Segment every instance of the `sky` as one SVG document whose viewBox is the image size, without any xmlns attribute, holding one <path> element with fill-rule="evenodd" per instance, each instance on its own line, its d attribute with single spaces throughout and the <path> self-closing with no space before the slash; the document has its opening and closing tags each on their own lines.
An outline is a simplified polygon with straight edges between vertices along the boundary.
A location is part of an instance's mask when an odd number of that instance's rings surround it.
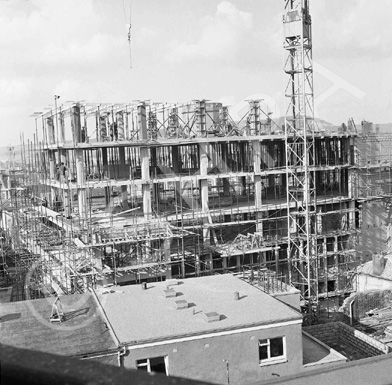
<svg viewBox="0 0 392 385">
<path fill-rule="evenodd" d="M 206 99 L 232 106 L 233 111 L 243 101 L 253 97 L 264 99 L 263 108 L 271 111 L 276 118 L 284 114 L 284 89 L 287 78 L 283 70 L 284 59 L 282 14 L 284 6 L 284 0 L 20 0 L 0 0 L 0 77 L 1 145 L 18 144 L 21 131 L 26 138 L 31 138 L 35 128 L 34 112 L 41 112 L 54 107 L 54 95 L 59 95 L 58 105 L 74 100 L 95 103 L 122 103 L 149 99 L 156 102 L 185 102 L 196 99 Z M 313 24 L 314 87 L 316 116 L 335 124 L 340 124 L 353 117 L 358 126 L 363 118 L 378 123 L 392 123 L 392 35 L 391 30 L 392 2 L 388 0 L 367 1 L 361 0 L 309 0 Z M 131 23 L 131 61 L 127 36 L 129 23 Z"/>
</svg>

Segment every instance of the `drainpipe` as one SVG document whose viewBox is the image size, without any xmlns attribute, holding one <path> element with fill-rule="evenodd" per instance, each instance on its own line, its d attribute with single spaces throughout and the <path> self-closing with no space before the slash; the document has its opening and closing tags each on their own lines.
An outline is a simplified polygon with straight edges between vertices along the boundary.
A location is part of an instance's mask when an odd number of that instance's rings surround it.
<svg viewBox="0 0 392 385">
<path fill-rule="evenodd" d="M 127 351 L 127 350 L 125 346 L 121 346 L 121 349 L 123 350 L 118 351 L 118 362 L 120 367 L 124 367 L 124 363 L 122 357 L 126 355 Z"/>
<path fill-rule="evenodd" d="M 355 300 L 351 301 L 349 306 L 350 310 L 350 324 L 352 327 L 353 323 L 353 306 L 355 302 Z"/>
</svg>

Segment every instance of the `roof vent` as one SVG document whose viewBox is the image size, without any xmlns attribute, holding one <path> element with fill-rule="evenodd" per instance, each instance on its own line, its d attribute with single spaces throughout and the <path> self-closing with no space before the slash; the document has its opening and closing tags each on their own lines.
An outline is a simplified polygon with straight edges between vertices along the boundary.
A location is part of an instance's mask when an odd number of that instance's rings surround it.
<svg viewBox="0 0 392 385">
<path fill-rule="evenodd" d="M 208 323 L 211 322 L 220 321 L 220 315 L 218 313 L 214 312 L 210 312 L 208 313 L 204 313 L 205 318 Z"/>
<path fill-rule="evenodd" d="M 234 300 L 237 300 L 237 302 L 240 298 L 239 292 L 237 291 L 235 291 L 234 294 Z"/>
<path fill-rule="evenodd" d="M 166 289 L 168 290 L 164 290 L 165 297 L 168 298 L 176 297 L 177 296 L 177 292 L 175 290 L 171 289 Z"/>
<path fill-rule="evenodd" d="M 176 302 L 175 300 L 176 308 L 179 309 L 184 309 L 188 308 L 189 304 L 186 300 L 177 300 Z"/>
<path fill-rule="evenodd" d="M 166 281 L 167 285 L 167 288 L 170 288 L 170 286 L 176 286 L 178 285 L 178 281 L 176 280 L 168 280 Z"/>
</svg>

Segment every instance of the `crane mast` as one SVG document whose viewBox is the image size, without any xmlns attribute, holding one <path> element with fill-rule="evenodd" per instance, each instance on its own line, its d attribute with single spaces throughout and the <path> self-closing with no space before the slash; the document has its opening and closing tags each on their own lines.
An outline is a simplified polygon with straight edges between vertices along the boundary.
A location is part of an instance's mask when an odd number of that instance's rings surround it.
<svg viewBox="0 0 392 385">
<path fill-rule="evenodd" d="M 314 116 L 313 83 L 312 41 L 311 18 L 309 12 L 309 0 L 284 0 L 285 6 L 283 19 L 285 59 L 284 70 L 287 76 L 287 81 L 285 89 L 285 131 L 287 191 L 288 229 L 288 246 L 287 250 L 289 281 L 300 289 L 305 298 L 309 300 L 310 305 L 318 300 L 318 269 L 317 246 L 316 198 L 315 177 L 315 148 L 314 141 L 315 127 Z"/>
</svg>

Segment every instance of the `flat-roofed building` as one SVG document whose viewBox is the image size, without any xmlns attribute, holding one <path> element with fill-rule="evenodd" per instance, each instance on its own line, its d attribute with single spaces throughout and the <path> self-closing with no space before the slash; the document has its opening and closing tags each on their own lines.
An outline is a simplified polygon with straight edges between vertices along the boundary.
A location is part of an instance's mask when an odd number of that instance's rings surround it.
<svg viewBox="0 0 392 385">
<path fill-rule="evenodd" d="M 122 293 L 100 292 L 97 296 L 119 341 L 126 351 L 122 363 L 125 367 L 134 368 L 151 372 L 162 372 L 168 375 L 184 377 L 223 384 L 230 382 L 236 384 L 247 384 L 255 381 L 273 378 L 274 374 L 286 375 L 300 372 L 305 369 L 303 355 L 302 314 L 254 286 L 234 276 L 228 274 L 152 283 L 142 286 L 121 286 Z M 324 347 L 323 364 L 339 361 L 346 361 L 344 357 Z M 317 345 L 317 341 L 307 339 L 308 343 Z M 308 365 L 312 360 L 306 359 Z"/>
</svg>

